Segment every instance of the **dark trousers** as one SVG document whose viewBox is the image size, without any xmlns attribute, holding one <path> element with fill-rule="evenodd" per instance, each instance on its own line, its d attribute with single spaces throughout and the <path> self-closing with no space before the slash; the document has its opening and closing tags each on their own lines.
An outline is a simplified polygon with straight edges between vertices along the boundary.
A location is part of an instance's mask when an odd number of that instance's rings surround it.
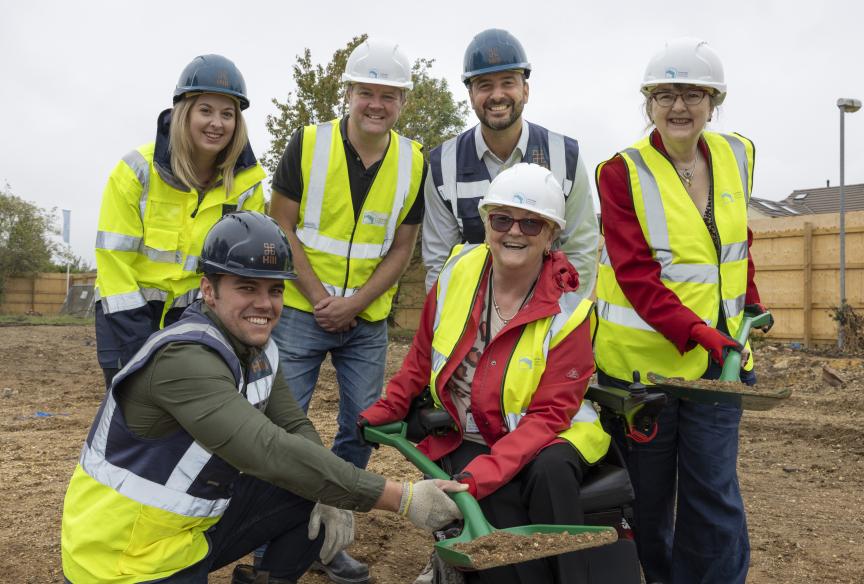
<svg viewBox="0 0 864 584">
<path fill-rule="evenodd" d="M 245 556 L 265 542 L 270 542 L 260 568 L 268 571 L 274 576 L 295 582 L 303 575 L 314 560 L 318 558 L 324 535 L 323 530 L 316 540 L 309 540 L 307 534 L 308 522 L 314 503 L 297 495 L 256 478 L 244 475 L 237 482 L 234 494 L 223 518 L 206 533 L 211 546 L 208 555 L 201 561 L 169 577 L 153 582 L 179 584 L 206 584 L 208 574 Z"/>
<path fill-rule="evenodd" d="M 544 449 L 509 482 L 493 493 L 479 501 L 482 510 L 489 522 L 497 529 L 533 524 L 583 525 L 584 517 L 579 499 L 580 487 L 584 473 L 584 464 L 576 450 L 570 444 L 554 444 Z M 588 582 L 588 567 L 583 555 L 577 552 L 465 574 L 467 584 L 517 584 L 521 583 L 578 584 Z M 459 473 L 474 457 L 490 453 L 487 446 L 465 441 L 456 451 L 441 459 L 442 467 L 452 474 Z"/>
<path fill-rule="evenodd" d="M 624 453 L 636 497 L 634 505 L 634 533 L 641 564 L 647 581 L 668 584 L 744 584 L 751 554 L 744 507 L 737 476 L 737 460 L 741 409 L 731 405 L 712 405 L 671 398 L 658 417 L 659 430 L 653 441 L 641 444 L 630 441 L 619 431 L 612 434 Z M 625 383 L 599 372 L 600 384 L 627 387 Z M 713 364 L 702 378 L 717 379 L 720 368 Z M 742 371 L 741 381 L 750 384 L 755 383 L 755 373 Z"/>
</svg>

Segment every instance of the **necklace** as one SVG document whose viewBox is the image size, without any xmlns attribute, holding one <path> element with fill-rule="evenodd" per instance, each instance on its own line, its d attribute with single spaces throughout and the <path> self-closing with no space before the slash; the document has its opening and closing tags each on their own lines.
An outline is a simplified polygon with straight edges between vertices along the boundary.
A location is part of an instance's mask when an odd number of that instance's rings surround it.
<svg viewBox="0 0 864 584">
<path fill-rule="evenodd" d="M 691 187 L 697 164 L 699 155 L 698 148 L 696 154 L 696 155 L 690 168 L 685 167 L 683 168 L 679 168 L 675 166 L 676 170 L 681 177 L 687 188 Z"/>
<path fill-rule="evenodd" d="M 505 326 L 514 318 L 525 304 L 528 298 L 531 294 L 536 284 L 536 279 L 523 298 L 522 301 L 513 314 L 508 318 L 504 317 L 496 300 L 494 294 L 493 279 L 492 274 L 490 274 L 489 281 L 489 295 L 496 314 Z"/>
</svg>

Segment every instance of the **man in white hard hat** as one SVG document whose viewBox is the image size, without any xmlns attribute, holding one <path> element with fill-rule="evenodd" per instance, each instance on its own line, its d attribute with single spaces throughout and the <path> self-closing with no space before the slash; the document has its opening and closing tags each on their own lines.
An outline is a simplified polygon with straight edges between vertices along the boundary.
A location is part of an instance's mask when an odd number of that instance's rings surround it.
<svg viewBox="0 0 864 584">
<path fill-rule="evenodd" d="M 386 319 L 390 312 L 397 282 L 410 262 L 423 213 L 422 193 L 425 171 L 421 145 L 393 131 L 412 85 L 410 61 L 397 44 L 372 39 L 360 43 L 349 56 L 342 79 L 346 84 L 348 115 L 343 118 L 301 128 L 293 134 L 274 176 L 270 212 L 289 236 L 298 279 L 286 282 L 282 318 L 273 335 L 279 349 L 284 376 L 301 407 L 308 409 L 323 359 L 329 353 L 336 371 L 340 395 L 338 430 L 332 449 L 337 455 L 364 469 L 372 449 L 360 440 L 355 426 L 359 413 L 376 401 L 383 386 L 388 339 Z M 333 582 L 358 584 L 368 581 L 368 567 L 342 552 L 326 565 L 312 566 L 326 572 Z"/>
<path fill-rule="evenodd" d="M 577 269 L 580 283 L 578 293 L 584 296 L 590 295 L 594 285 L 599 231 L 591 196 L 587 171 L 576 140 L 524 120 L 522 113 L 529 96 L 528 78 L 532 71 L 522 44 L 506 30 L 488 29 L 474 36 L 465 53 L 462 79 L 466 85 L 471 103 L 480 123 L 430 152 L 430 169 L 425 185 L 425 213 L 422 242 L 423 260 L 427 270 L 426 289 L 431 289 L 453 246 L 458 243 L 479 243 L 483 241 L 483 227 L 478 206 L 490 183 L 500 171 L 521 162 L 538 164 L 551 170 L 566 195 L 565 213 L 567 226 L 559 235 L 554 247 L 562 250 Z"/>
</svg>

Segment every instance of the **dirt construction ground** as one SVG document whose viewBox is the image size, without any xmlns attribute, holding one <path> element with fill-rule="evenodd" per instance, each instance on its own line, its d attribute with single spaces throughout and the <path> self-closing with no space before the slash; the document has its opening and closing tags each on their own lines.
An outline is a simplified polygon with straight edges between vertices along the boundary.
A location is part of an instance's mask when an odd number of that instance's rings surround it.
<svg viewBox="0 0 864 584">
<path fill-rule="evenodd" d="M 864 436 L 864 362 L 859 358 L 837 358 L 763 345 L 757 349 L 757 372 L 762 381 L 793 388 L 793 395 L 783 406 L 768 412 L 745 412 L 741 433 L 740 478 L 747 508 L 752 547 L 752 562 L 748 581 L 755 584 L 864 583 Z M 101 399 L 101 374 L 95 360 L 95 339 L 92 326 L 13 326 L 0 329 L 0 583 L 39 583 L 62 582 L 59 539 L 63 496 L 82 443 Z M 377 584 L 410 584 L 425 562 L 430 547 L 429 538 L 394 515 L 375 512 L 357 518 L 357 540 L 351 551 L 354 556 L 369 563 Z M 332 370 L 325 369 L 309 414 L 326 440 L 333 436 L 337 397 Z M 419 476 L 391 450 L 376 450 L 369 468 L 394 478 L 413 478 Z M 404 343 L 394 342 L 390 354 L 389 373 L 399 366 L 407 348 Z M 823 365 L 834 369 L 846 383 L 837 388 L 824 381 Z M 211 582 L 229 583 L 229 568 L 211 576 Z M 300 581 L 304 584 L 324 584 L 323 576 L 309 574 Z"/>
</svg>

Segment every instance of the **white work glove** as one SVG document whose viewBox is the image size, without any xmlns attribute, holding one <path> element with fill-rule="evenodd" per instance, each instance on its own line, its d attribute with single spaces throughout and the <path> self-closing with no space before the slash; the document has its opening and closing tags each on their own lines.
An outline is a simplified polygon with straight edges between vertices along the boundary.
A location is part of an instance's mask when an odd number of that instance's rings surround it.
<svg viewBox="0 0 864 584">
<path fill-rule="evenodd" d="M 408 518 L 415 526 L 430 532 L 435 531 L 454 521 L 462 518 L 462 514 L 452 499 L 436 483 L 441 481 L 430 479 L 412 483 L 403 483 L 402 495 L 399 508 L 399 514 Z"/>
<path fill-rule="evenodd" d="M 354 524 L 352 512 L 323 504 L 319 502 L 315 505 L 310 516 L 308 526 L 308 539 L 313 540 L 318 537 L 321 523 L 323 523 L 325 528 L 324 541 L 320 553 L 321 562 L 328 565 L 335 555 L 352 544 L 354 540 Z"/>
</svg>

